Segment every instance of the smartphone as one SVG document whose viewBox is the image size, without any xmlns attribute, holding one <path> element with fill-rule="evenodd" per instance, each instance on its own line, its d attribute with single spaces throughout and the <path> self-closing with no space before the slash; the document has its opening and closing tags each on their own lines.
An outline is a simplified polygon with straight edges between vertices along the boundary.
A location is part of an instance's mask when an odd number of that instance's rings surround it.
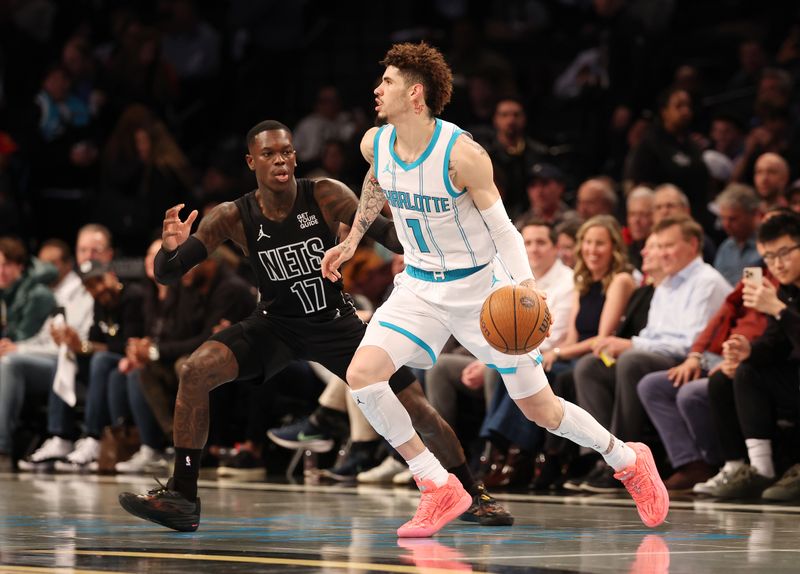
<svg viewBox="0 0 800 574">
<path fill-rule="evenodd" d="M 761 267 L 745 267 L 743 270 L 743 279 L 744 283 L 754 285 L 761 285 L 762 281 L 763 273 Z"/>
</svg>

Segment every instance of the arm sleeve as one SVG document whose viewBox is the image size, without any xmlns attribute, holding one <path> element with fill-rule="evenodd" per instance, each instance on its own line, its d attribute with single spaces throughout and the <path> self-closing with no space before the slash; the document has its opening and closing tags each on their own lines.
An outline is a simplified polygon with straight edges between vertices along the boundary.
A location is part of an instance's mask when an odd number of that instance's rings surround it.
<svg viewBox="0 0 800 574">
<path fill-rule="evenodd" d="M 162 247 L 156 255 L 154 262 L 154 271 L 156 280 L 160 283 L 165 284 L 172 284 L 177 282 L 183 274 L 208 257 L 208 253 L 204 244 L 192 234 L 177 250 L 170 252 L 166 252 Z"/>
<path fill-rule="evenodd" d="M 480 212 L 486 224 L 499 256 L 511 275 L 513 280 L 518 283 L 534 277 L 529 264 L 522 237 L 510 220 L 502 202 L 499 198 L 491 207 Z"/>
<path fill-rule="evenodd" d="M 374 221 L 365 234 L 371 238 L 380 243 L 388 249 L 397 254 L 404 254 L 404 249 L 398 238 L 396 228 L 393 221 L 385 217 L 379 213 Z M 352 227 L 357 212 L 354 212 L 353 216 L 350 222 L 350 227 Z"/>
</svg>

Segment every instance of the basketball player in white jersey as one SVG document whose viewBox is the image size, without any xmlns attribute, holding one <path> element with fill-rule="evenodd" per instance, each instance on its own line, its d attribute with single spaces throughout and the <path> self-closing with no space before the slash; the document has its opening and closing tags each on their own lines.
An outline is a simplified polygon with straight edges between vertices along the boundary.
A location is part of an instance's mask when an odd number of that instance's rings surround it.
<svg viewBox="0 0 800 574">
<path fill-rule="evenodd" d="M 397 232 L 405 251 L 406 271 L 397 276 L 391 296 L 376 312 L 346 374 L 353 396 L 371 424 L 407 461 L 423 494 L 416 515 L 398 530 L 398 536 L 430 536 L 463 511 L 469 500 L 454 475 L 449 475 L 413 430 L 408 414 L 390 389 L 387 380 L 402 365 L 430 367 L 450 334 L 479 359 L 500 372 L 509 393 L 528 419 L 558 435 L 601 453 L 634 498 L 642 521 L 651 528 L 664 522 L 670 501 L 647 445 L 622 442 L 608 432 L 585 410 L 554 395 L 546 380 L 538 351 L 518 357 L 499 353 L 486 344 L 479 329 L 480 306 L 492 290 L 514 282 L 533 289 L 537 288 L 520 235 L 510 222 L 493 179 L 492 164 L 486 152 L 456 125 L 437 119 L 452 93 L 452 74 L 440 52 L 424 43 L 394 45 L 381 63 L 386 68 L 376 92 L 376 112 L 388 125 L 368 131 L 361 142 L 361 151 L 370 166 L 353 227 L 343 242 L 326 252 L 321 265 L 323 276 L 337 281 L 340 265 L 351 257 L 363 235 L 386 202 L 390 204 Z"/>
</svg>

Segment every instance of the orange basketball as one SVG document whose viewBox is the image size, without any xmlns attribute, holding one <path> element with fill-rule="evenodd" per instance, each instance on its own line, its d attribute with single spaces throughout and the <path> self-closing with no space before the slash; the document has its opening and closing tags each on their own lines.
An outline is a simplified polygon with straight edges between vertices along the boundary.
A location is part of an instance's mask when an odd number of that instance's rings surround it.
<svg viewBox="0 0 800 574">
<path fill-rule="evenodd" d="M 518 285 L 509 285 L 496 290 L 489 295 L 483 305 L 480 316 L 480 328 L 485 339 L 493 348 L 505 354 L 516 355 L 526 354 L 540 345 L 547 335 L 551 321 L 551 316 L 545 301 L 534 291 Z"/>
</svg>

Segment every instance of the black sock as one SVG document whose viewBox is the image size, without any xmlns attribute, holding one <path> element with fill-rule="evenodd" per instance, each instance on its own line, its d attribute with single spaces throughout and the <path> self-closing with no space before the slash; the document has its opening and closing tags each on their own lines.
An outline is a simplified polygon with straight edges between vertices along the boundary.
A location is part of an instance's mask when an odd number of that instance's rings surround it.
<svg viewBox="0 0 800 574">
<path fill-rule="evenodd" d="M 449 468 L 448 472 L 453 474 L 457 477 L 464 487 L 464 488 L 470 495 L 474 495 L 478 494 L 477 483 L 473 475 L 466 462 L 465 462 L 457 466 Z"/>
<path fill-rule="evenodd" d="M 350 430 L 349 425 L 349 419 L 346 411 L 341 411 L 320 405 L 309 417 L 312 423 L 324 432 L 338 439 L 346 439 L 349 435 Z"/>
<path fill-rule="evenodd" d="M 195 449 L 175 447 L 175 458 L 171 489 L 179 492 L 192 502 L 197 499 L 197 483 L 199 478 L 200 464 L 202 449 Z"/>
</svg>

